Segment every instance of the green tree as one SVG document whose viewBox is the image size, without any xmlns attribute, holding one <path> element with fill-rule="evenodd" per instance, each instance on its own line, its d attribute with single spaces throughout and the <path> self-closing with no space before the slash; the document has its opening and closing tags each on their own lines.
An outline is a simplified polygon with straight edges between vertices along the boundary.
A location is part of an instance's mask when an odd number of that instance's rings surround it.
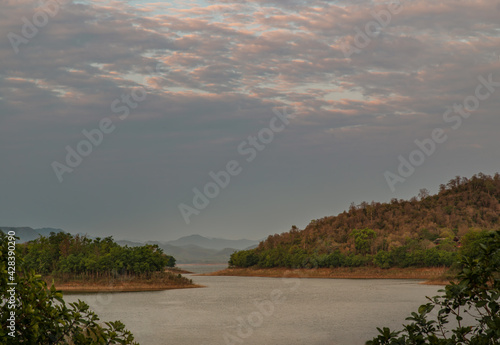
<svg viewBox="0 0 500 345">
<path fill-rule="evenodd" d="M 242 250 L 244 251 L 239 251 L 234 253 L 230 256 L 229 265 L 229 266 L 234 267 L 232 266 L 241 267 L 248 267 L 253 266 L 257 264 L 259 260 L 259 258 L 256 253 L 252 250 Z"/>
<path fill-rule="evenodd" d="M 365 343 L 369 345 L 457 345 L 461 344 L 480 345 L 496 345 L 500 343 L 500 231 L 494 231 L 483 237 L 484 241 L 478 244 L 478 250 L 462 257 L 460 262 L 462 267 L 457 276 L 458 283 L 449 283 L 444 290 L 440 290 L 443 294 L 432 298 L 428 298 L 430 302 L 419 307 L 418 312 L 413 312 L 406 320 L 413 321 L 405 326 L 402 331 L 392 331 L 388 328 L 378 329 L 381 335 Z M 472 326 L 462 324 L 464 314 L 470 315 L 475 322 Z M 452 318 L 456 321 L 457 326 L 451 330 L 447 325 Z M 435 317 L 431 317 L 430 313 L 437 308 L 437 313 Z"/>
<path fill-rule="evenodd" d="M 9 252 L 8 242 L 15 239 L 0 232 L 0 296 L 3 302 L 0 308 L 0 344 L 23 344 L 72 345 L 136 344 L 132 335 L 120 321 L 101 324 L 97 315 L 91 311 L 86 303 L 80 301 L 66 305 L 61 292 L 57 291 L 54 286 L 49 289 L 44 281 L 30 269 L 27 269 L 18 246 Z M 16 274 L 15 279 L 15 289 L 7 283 L 12 282 L 8 272 L 9 262 L 14 262 L 8 257 L 15 257 Z"/>
<path fill-rule="evenodd" d="M 374 264 L 381 268 L 382 268 L 386 269 L 391 267 L 392 265 L 392 258 L 389 252 L 381 250 L 375 255 L 373 260 Z"/>
<path fill-rule="evenodd" d="M 355 247 L 357 252 L 361 254 L 366 254 L 370 252 L 372 243 L 376 236 L 376 232 L 371 229 L 366 228 L 364 229 L 354 229 L 350 235 L 354 237 Z"/>
</svg>

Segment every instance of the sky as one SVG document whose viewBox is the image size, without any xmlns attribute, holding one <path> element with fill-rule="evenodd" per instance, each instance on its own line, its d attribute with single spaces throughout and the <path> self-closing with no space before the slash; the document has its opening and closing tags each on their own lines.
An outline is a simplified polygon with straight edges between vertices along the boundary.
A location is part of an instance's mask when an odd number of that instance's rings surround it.
<svg viewBox="0 0 500 345">
<path fill-rule="evenodd" d="M 124 239 L 166 241 L 193 234 L 212 237 L 260 239 L 289 230 L 293 224 L 303 229 L 311 220 L 341 213 L 354 203 L 408 199 L 425 187 L 432 193 L 454 176 L 498 173 L 500 158 L 500 0 L 335 1 L 321 0 L 128 1 L 0 0 L 0 226 L 58 227 L 70 232 Z"/>
</svg>

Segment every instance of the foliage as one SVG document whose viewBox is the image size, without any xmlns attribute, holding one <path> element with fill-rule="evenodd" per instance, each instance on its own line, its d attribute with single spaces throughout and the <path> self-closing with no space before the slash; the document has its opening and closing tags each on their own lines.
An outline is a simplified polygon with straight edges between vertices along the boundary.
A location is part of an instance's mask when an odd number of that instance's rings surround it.
<svg viewBox="0 0 500 345">
<path fill-rule="evenodd" d="M 461 240 L 462 246 L 460 252 L 463 257 L 475 257 L 481 254 L 481 243 L 488 244 L 491 239 L 489 232 L 490 231 L 483 230 L 477 231 L 467 233 Z"/>
<path fill-rule="evenodd" d="M 391 253 L 383 250 L 377 253 L 374 258 L 373 261 L 375 265 L 381 268 L 389 268 L 391 267 L 393 262 Z"/>
<path fill-rule="evenodd" d="M 369 253 L 373 241 L 376 236 L 376 232 L 371 229 L 366 228 L 364 229 L 354 229 L 350 235 L 354 237 L 355 246 L 357 253 L 365 254 Z"/>
<path fill-rule="evenodd" d="M 305 251 L 300 249 L 294 248 L 288 251 L 278 248 L 257 252 L 252 250 L 240 251 L 233 253 L 229 261 L 229 266 L 234 267 L 247 267 L 256 266 L 266 268 L 274 267 L 305 268 L 326 268 L 347 267 L 376 266 L 382 268 L 399 267 L 403 268 L 408 267 L 449 267 L 457 261 L 458 257 L 458 253 L 441 250 L 436 248 L 426 249 L 410 249 L 406 246 L 402 246 L 390 251 L 381 250 L 374 255 L 366 255 L 350 253 L 342 253 L 339 249 L 329 254 L 319 254 L 315 253 L 309 254 Z"/>
<path fill-rule="evenodd" d="M 449 283 L 444 290 L 440 290 L 443 294 L 429 299 L 430 302 L 419 307 L 418 312 L 413 312 L 406 320 L 413 321 L 409 324 L 405 325 L 403 331 L 392 331 L 388 328 L 378 328 L 380 335 L 365 344 L 370 345 L 419 345 L 423 344 L 440 345 L 456 345 L 460 344 L 483 345 L 489 345 L 500 344 L 500 234 L 500 230 L 479 237 L 483 240 L 477 244 L 477 251 L 469 252 L 461 257 L 462 270 L 457 275 L 458 283 Z M 474 320 L 472 324 L 465 323 L 464 315 L 467 315 Z M 450 329 L 449 325 L 450 321 L 455 322 L 455 328 Z M 434 311 L 435 316 L 430 315 Z"/>
<path fill-rule="evenodd" d="M 257 264 L 258 260 L 258 259 L 257 255 L 250 250 L 241 250 L 243 251 L 239 251 L 232 254 L 229 261 L 229 266 L 248 267 Z"/>
<path fill-rule="evenodd" d="M 27 268 L 35 270 L 38 274 L 66 274 L 79 275 L 83 274 L 97 276 L 123 274 L 140 274 L 161 271 L 166 267 L 175 267 L 175 259 L 171 256 L 165 255 L 157 245 L 147 245 L 136 247 L 121 246 L 114 242 L 112 237 L 91 239 L 62 232 L 59 233 L 51 233 L 49 237 L 41 237 L 36 240 L 22 244 L 22 254 Z"/>
<path fill-rule="evenodd" d="M 90 310 L 87 304 L 80 301 L 66 305 L 61 292 L 57 291 L 53 285 L 50 290 L 40 276 L 35 274 L 34 270 L 28 268 L 21 255 L 20 246 L 15 249 L 16 285 L 14 290 L 9 291 L 13 286 L 8 284 L 10 276 L 7 271 L 8 263 L 7 255 L 8 249 L 8 236 L 0 232 L 0 249 L 2 254 L 0 260 L 0 283 L 2 304 L 0 308 L 0 343 L 19 344 L 75 345 L 120 344 L 136 344 L 132 335 L 120 321 L 100 324 L 98 316 Z M 14 328 L 10 327 L 12 316 L 13 310 L 15 319 Z M 11 304 L 15 308 L 8 308 Z M 11 296 L 11 291 L 15 292 Z"/>
</svg>

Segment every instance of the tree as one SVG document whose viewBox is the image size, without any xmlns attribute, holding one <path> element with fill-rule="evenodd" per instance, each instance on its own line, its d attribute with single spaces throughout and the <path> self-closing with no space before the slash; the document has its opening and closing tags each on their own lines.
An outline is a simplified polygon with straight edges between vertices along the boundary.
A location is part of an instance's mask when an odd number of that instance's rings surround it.
<svg viewBox="0 0 500 345">
<path fill-rule="evenodd" d="M 432 298 L 428 298 L 430 302 L 419 307 L 418 312 L 414 312 L 405 320 L 414 321 L 404 326 L 404 330 L 395 332 L 386 327 L 377 329 L 381 335 L 365 343 L 369 345 L 457 345 L 461 344 L 480 345 L 489 345 L 500 344 L 500 231 L 490 232 L 479 246 L 479 251 L 475 254 L 463 256 L 460 262 L 462 267 L 457 276 L 458 283 L 449 283 L 444 290 L 439 290 L 444 294 Z M 470 315 L 476 323 L 471 326 L 462 324 L 464 314 Z M 449 329 L 447 325 L 451 319 L 455 319 L 457 326 L 453 329 Z M 430 313 L 437 308 L 437 317 L 431 317 Z"/>
<path fill-rule="evenodd" d="M 390 268 L 392 264 L 392 259 L 390 253 L 386 251 L 382 250 L 381 249 L 375 256 L 373 260 L 374 264 L 381 268 Z"/>
<path fill-rule="evenodd" d="M 14 242 L 14 238 L 0 232 L 0 248 L 1 252 L 0 261 L 0 297 L 3 302 L 0 308 L 0 343 L 18 344 L 81 345 L 119 344 L 123 345 L 136 344 L 131 333 L 125 329 L 124 324 L 119 321 L 100 324 L 98 316 L 90 310 L 88 305 L 80 300 L 67 306 L 61 292 L 57 291 L 52 284 L 50 290 L 44 280 L 31 269 L 27 269 L 23 259 L 20 254 L 19 246 L 9 248 L 8 242 Z M 8 267 L 15 267 L 15 275 L 9 275 Z M 18 285 L 7 285 L 14 282 Z M 15 261 L 15 266 L 11 263 Z"/>
<path fill-rule="evenodd" d="M 372 243 L 374 238 L 376 237 L 376 235 L 375 231 L 371 229 L 366 228 L 364 229 L 354 229 L 350 235 L 354 237 L 355 247 L 357 252 L 362 254 L 366 254 L 370 252 Z"/>
<path fill-rule="evenodd" d="M 242 250 L 244 251 L 239 251 L 234 253 L 230 256 L 229 265 L 229 266 L 234 267 L 232 266 L 241 267 L 248 267 L 253 266 L 257 264 L 259 260 L 259 258 L 255 253 L 254 251 L 250 250 Z"/>
<path fill-rule="evenodd" d="M 421 200 L 422 200 L 428 197 L 430 194 L 429 190 L 425 189 L 427 188 L 423 188 L 419 190 L 419 194 L 418 195 L 420 199 Z"/>
</svg>

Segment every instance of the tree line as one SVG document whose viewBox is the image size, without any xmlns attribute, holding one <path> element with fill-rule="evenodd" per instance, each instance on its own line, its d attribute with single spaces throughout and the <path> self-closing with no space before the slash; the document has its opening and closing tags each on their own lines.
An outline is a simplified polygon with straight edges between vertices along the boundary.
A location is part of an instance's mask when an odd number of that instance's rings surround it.
<svg viewBox="0 0 500 345">
<path fill-rule="evenodd" d="M 266 268 L 278 267 L 299 268 L 327 268 L 373 266 L 382 268 L 399 267 L 451 267 L 457 260 L 461 252 L 451 240 L 433 248 L 425 248 L 420 241 L 411 241 L 407 244 L 387 251 L 382 249 L 375 254 L 369 254 L 362 250 L 352 253 L 344 253 L 339 248 L 330 253 L 312 253 L 297 246 L 293 246 L 287 249 L 284 245 L 259 251 L 251 250 L 238 251 L 232 254 L 229 261 L 230 267 L 247 267 L 256 266 Z M 362 229 L 361 232 L 372 232 L 372 229 Z M 464 242 L 468 248 L 466 238 Z"/>
<path fill-rule="evenodd" d="M 49 237 L 41 237 L 37 239 L 20 245 L 20 251 L 27 269 L 33 270 L 39 274 L 46 275 L 83 275 L 93 277 L 146 274 L 163 270 L 167 267 L 175 267 L 175 258 L 163 253 L 163 250 L 156 245 L 146 245 L 138 247 L 121 246 L 113 241 L 112 237 L 90 239 L 88 237 L 61 232 L 57 233 L 52 232 Z"/>
</svg>

